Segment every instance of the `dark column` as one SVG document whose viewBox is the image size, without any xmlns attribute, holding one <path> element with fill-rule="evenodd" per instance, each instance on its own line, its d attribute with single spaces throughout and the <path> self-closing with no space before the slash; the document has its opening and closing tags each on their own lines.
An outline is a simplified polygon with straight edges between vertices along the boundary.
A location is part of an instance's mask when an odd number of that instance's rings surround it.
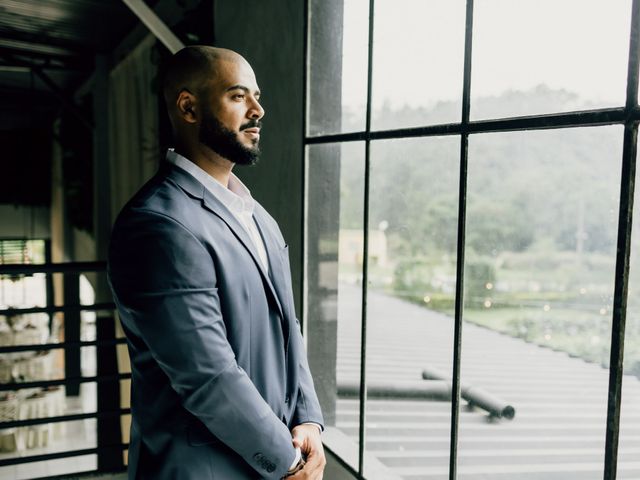
<svg viewBox="0 0 640 480">
<path fill-rule="evenodd" d="M 337 144 L 312 148 L 309 153 L 308 173 L 310 181 L 308 193 L 309 210 L 307 222 L 308 233 L 307 306 L 307 331 L 309 360 L 316 388 L 327 425 L 335 425 L 335 417 L 337 390 L 336 373 L 337 351 L 338 250 L 340 207 L 339 184 L 340 162 L 340 148 Z"/>
<path fill-rule="evenodd" d="M 263 105 L 266 112 L 261 142 L 262 158 L 257 167 L 233 169 L 251 189 L 253 194 L 276 219 L 289 246 L 294 294 L 299 316 L 301 312 L 303 289 L 303 249 L 308 248 L 308 318 L 304 319 L 310 365 L 327 424 L 335 423 L 337 321 L 337 269 L 320 279 L 320 262 L 329 264 L 337 262 L 337 244 L 339 221 L 339 148 L 322 147 L 323 159 L 310 158 L 308 176 L 313 185 L 309 185 L 308 205 L 322 206 L 322 211 L 309 210 L 308 229 L 309 244 L 303 246 L 304 164 L 303 147 L 305 54 L 304 49 L 305 2 L 297 0 L 270 2 L 247 0 L 240 9 L 234 2 L 218 2 L 214 3 L 215 45 L 236 50 L 248 59 L 254 70 L 264 98 Z M 311 125 L 330 125 L 334 130 L 341 120 L 341 86 L 343 0 L 314 0 L 310 2 L 310 42 L 313 47 L 313 61 L 321 75 L 310 91 L 309 116 Z"/>
<path fill-rule="evenodd" d="M 80 326 L 81 324 L 79 311 L 64 312 L 64 342 L 80 342 Z M 79 275 L 75 273 L 64 274 L 64 306 L 71 306 L 80 304 L 79 295 Z M 65 378 L 81 377 L 81 359 L 79 347 L 67 347 L 65 350 Z M 80 387 L 79 382 L 74 382 L 66 384 L 66 396 L 78 396 Z"/>
<path fill-rule="evenodd" d="M 214 2 L 214 44 L 220 47 L 231 48 L 246 57 L 255 72 L 258 84 L 263 94 L 262 104 L 265 110 L 264 124 L 260 142 L 262 153 L 260 161 L 253 167 L 236 166 L 233 171 L 247 184 L 253 195 L 276 220 L 289 247 L 293 289 L 298 315 L 301 315 L 302 275 L 303 158 L 302 153 L 304 46 L 304 0 L 265 1 L 261 0 L 246 0 L 241 6 L 236 2 Z"/>
<path fill-rule="evenodd" d="M 53 274 L 47 273 L 45 278 L 46 298 L 46 306 L 51 307 L 55 305 L 54 292 Z M 50 264 L 52 263 L 52 243 L 51 239 L 46 239 L 44 247 L 45 263 Z M 54 313 L 49 313 L 49 335 L 53 332 Z"/>
<path fill-rule="evenodd" d="M 106 259 L 107 249 L 111 228 L 109 152 L 108 136 L 108 67 L 106 57 L 99 55 L 96 59 L 95 80 L 93 92 L 94 132 L 94 226 L 97 259 Z M 121 444 L 122 440 L 119 416 L 98 417 L 97 423 L 98 447 Z M 98 397 L 98 411 L 102 412 L 120 410 L 120 382 L 116 380 L 99 382 L 97 387 Z M 97 347 L 97 376 L 118 375 L 116 345 Z M 98 470 L 103 471 L 112 471 L 122 468 L 123 463 L 122 450 L 118 448 L 109 448 L 98 453 Z M 96 320 L 96 336 L 98 341 L 115 339 L 115 318 L 111 312 L 98 312 Z M 96 277 L 95 287 L 96 303 L 112 301 L 105 274 L 101 274 Z"/>
<path fill-rule="evenodd" d="M 335 416 L 337 392 L 336 371 L 337 354 L 338 296 L 338 256 L 340 213 L 340 145 L 323 145 L 310 148 L 308 152 L 308 184 L 307 195 L 308 205 L 307 232 L 308 284 L 307 327 L 309 360 L 327 425 L 335 425 Z M 309 19 L 317 19 L 309 23 L 308 86 L 308 129 L 310 134 L 340 131 L 342 111 L 341 85 L 342 71 L 343 17 L 343 0 L 310 0 Z"/>
</svg>

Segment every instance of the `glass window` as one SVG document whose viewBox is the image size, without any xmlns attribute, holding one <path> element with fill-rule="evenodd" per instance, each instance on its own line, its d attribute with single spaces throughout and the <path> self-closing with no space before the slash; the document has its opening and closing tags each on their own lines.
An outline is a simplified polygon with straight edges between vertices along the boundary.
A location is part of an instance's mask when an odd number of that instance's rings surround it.
<svg viewBox="0 0 640 480">
<path fill-rule="evenodd" d="M 384 131 L 385 140 L 370 140 L 369 158 L 350 173 L 345 168 L 346 145 L 308 146 L 308 154 L 343 157 L 341 162 L 309 167 L 308 226 L 316 215 L 326 226 L 307 233 L 310 242 L 334 246 L 331 254 L 319 257 L 309 248 L 309 294 L 313 296 L 314 268 L 320 271 L 331 256 L 338 257 L 336 319 L 350 297 L 350 313 L 360 315 L 361 285 L 347 293 L 342 240 L 356 236 L 361 259 L 356 271 L 361 283 L 363 225 L 353 234 L 344 222 L 355 212 L 362 218 L 364 173 L 370 174 L 368 257 L 367 339 L 359 339 L 359 323 L 346 330 L 338 324 L 337 359 L 346 354 L 357 361 L 362 340 L 366 342 L 368 395 L 365 423 L 366 439 L 364 476 L 386 478 L 445 478 L 449 477 L 450 387 L 452 367 L 460 137 L 403 138 L 407 128 L 461 122 L 466 0 L 380 0 L 375 2 L 370 106 L 366 105 L 368 9 L 363 0 L 311 0 L 308 102 L 310 136 L 364 130 L 367 107 L 371 110 L 371 138 Z M 478 131 L 479 123 L 469 137 L 469 170 L 466 221 L 461 410 L 458 444 L 458 476 L 462 478 L 539 478 L 565 480 L 569 472 L 580 478 L 601 478 L 603 473 L 620 181 L 623 131 L 621 124 L 496 133 Z M 625 105 L 632 0 L 579 0 L 524 2 L 505 0 L 477 0 L 474 4 L 470 115 L 472 121 L 604 109 L 612 114 Z M 639 312 L 634 280 L 629 288 L 619 465 L 620 478 L 638 478 L 640 464 L 634 460 L 640 382 L 635 363 Z M 352 403 L 343 418 L 338 400 L 337 425 L 358 441 L 359 404 Z M 319 367 L 331 378 L 348 378 L 355 396 L 359 380 L 359 362 L 343 377 L 341 368 Z M 358 336 L 350 354 L 340 353 L 350 334 Z M 326 96 L 334 84 L 341 84 L 340 96 Z M 327 316 L 331 308 L 309 322 L 309 328 Z M 339 382 L 327 391 L 346 395 Z M 315 295 L 330 297 L 331 292 L 317 288 Z M 351 197 L 357 183 L 361 197 Z"/>
<path fill-rule="evenodd" d="M 481 0 L 474 3 L 472 90 L 471 119 L 481 119 L 571 111 L 624 105 L 628 59 L 631 0 L 562 0 L 513 1 L 509 0 Z"/>
<path fill-rule="evenodd" d="M 565 478 L 568 473 L 580 472 L 581 478 L 601 478 L 603 472 L 607 398 L 610 345 L 623 130 L 620 126 L 476 135 L 470 136 L 465 271 L 465 298 L 461 380 L 464 398 L 459 424 L 458 473 L 502 479 L 538 474 L 548 478 Z M 515 418 L 508 420 L 508 406 L 515 408 Z"/>
<path fill-rule="evenodd" d="M 424 466 L 444 472 L 448 472 L 451 411 L 448 389 L 443 380 L 423 380 L 422 375 L 424 369 L 451 377 L 454 323 L 453 316 L 455 293 L 459 163 L 460 137 L 415 138 L 372 142 L 371 149 L 369 257 L 369 283 L 367 305 L 367 379 L 369 386 L 366 422 L 367 452 L 398 475 L 425 474 Z M 364 475 L 368 478 L 369 465 L 365 463 Z"/>
<path fill-rule="evenodd" d="M 464 0 L 383 0 L 375 2 L 375 10 L 372 109 L 372 130 L 379 130 L 458 122 L 461 118 L 461 99 L 463 72 L 465 5 Z"/>
</svg>

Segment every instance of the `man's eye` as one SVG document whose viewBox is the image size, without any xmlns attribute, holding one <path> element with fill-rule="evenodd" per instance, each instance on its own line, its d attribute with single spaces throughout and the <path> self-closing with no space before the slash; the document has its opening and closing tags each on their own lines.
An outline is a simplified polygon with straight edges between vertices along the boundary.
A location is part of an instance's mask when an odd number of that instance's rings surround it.
<svg viewBox="0 0 640 480">
<path fill-rule="evenodd" d="M 245 98 L 245 95 L 243 94 L 237 94 L 233 96 L 233 99 L 237 100 L 241 100 Z"/>
</svg>

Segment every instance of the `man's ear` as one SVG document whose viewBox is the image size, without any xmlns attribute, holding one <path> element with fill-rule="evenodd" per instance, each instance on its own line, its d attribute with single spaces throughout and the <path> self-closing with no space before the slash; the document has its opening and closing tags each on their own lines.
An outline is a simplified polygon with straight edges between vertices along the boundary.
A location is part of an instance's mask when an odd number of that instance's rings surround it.
<svg viewBox="0 0 640 480">
<path fill-rule="evenodd" d="M 185 89 L 180 91 L 176 104 L 179 115 L 185 122 L 190 123 L 196 123 L 198 119 L 197 112 L 197 102 L 194 95 L 190 92 Z"/>
</svg>

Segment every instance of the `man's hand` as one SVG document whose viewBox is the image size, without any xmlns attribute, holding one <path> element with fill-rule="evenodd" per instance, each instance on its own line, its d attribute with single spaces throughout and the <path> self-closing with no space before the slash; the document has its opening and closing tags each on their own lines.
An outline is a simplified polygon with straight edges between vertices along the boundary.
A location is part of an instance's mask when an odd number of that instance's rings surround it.
<svg viewBox="0 0 640 480">
<path fill-rule="evenodd" d="M 306 458 L 306 463 L 300 471 L 293 475 L 287 478 L 287 480 L 322 480 L 326 461 L 320 434 L 320 428 L 314 424 L 303 424 L 295 427 L 292 431 L 293 443 L 294 447 L 299 447 Z"/>
</svg>

